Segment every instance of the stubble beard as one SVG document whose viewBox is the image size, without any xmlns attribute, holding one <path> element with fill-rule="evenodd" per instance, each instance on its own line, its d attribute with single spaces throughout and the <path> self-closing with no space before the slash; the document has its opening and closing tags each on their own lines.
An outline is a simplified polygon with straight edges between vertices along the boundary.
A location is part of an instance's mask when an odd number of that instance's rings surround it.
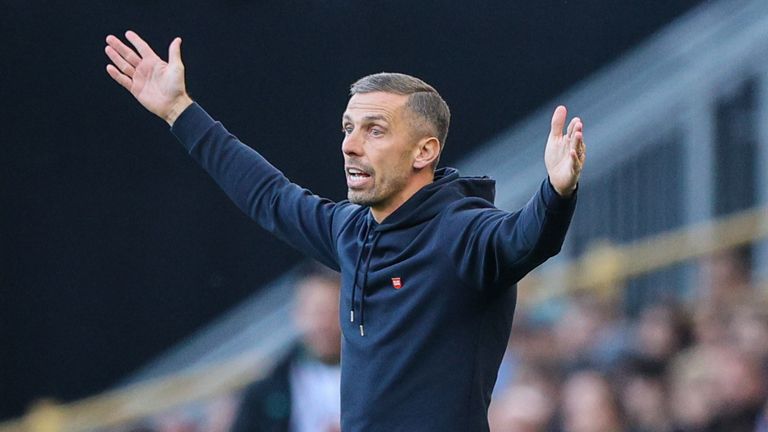
<svg viewBox="0 0 768 432">
<path fill-rule="evenodd" d="M 351 203 L 363 206 L 370 206 L 376 203 L 375 197 L 373 195 L 370 191 L 361 191 L 349 189 L 347 196 L 348 199 Z"/>
<path fill-rule="evenodd" d="M 407 183 L 407 175 L 401 175 L 391 178 L 387 181 L 382 181 L 381 185 L 374 185 L 371 189 L 361 190 L 356 190 L 348 189 L 347 198 L 351 203 L 369 207 L 375 207 L 383 203 L 388 199 L 395 195 L 400 191 L 404 189 Z"/>
<path fill-rule="evenodd" d="M 373 188 L 364 190 L 358 190 L 348 189 L 348 199 L 351 203 L 363 206 L 374 207 L 383 201 L 383 197 L 381 195 L 386 195 L 386 186 L 382 192 L 384 193 L 378 193 L 380 189 L 374 186 Z"/>
</svg>

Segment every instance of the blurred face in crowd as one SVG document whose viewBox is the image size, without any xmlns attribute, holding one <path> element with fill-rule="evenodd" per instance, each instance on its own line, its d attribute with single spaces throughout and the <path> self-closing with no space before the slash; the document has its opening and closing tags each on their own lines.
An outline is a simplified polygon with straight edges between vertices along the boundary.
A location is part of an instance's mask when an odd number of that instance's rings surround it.
<svg viewBox="0 0 768 432">
<path fill-rule="evenodd" d="M 563 406 L 564 424 L 566 432 L 613 432 L 621 430 L 621 422 L 619 416 L 618 407 L 609 384 L 601 375 L 596 372 L 585 371 L 574 374 L 566 382 L 563 389 Z"/>
<path fill-rule="evenodd" d="M 729 340 L 732 340 L 739 350 L 752 356 L 768 360 L 768 312 L 763 304 L 757 305 L 744 306 L 734 314 L 730 323 L 729 334 Z"/>
<path fill-rule="evenodd" d="M 592 350 L 596 343 L 600 340 L 599 333 L 604 323 L 602 317 L 597 308 L 591 305 L 579 304 L 572 304 L 566 311 L 562 319 L 558 321 L 555 329 L 556 345 L 560 351 L 562 357 L 568 360 L 574 360 L 584 355 Z"/>
<path fill-rule="evenodd" d="M 732 350 L 723 350 L 717 361 L 718 366 L 717 370 L 718 374 L 716 381 L 720 398 L 728 409 L 752 408 L 761 405 L 766 396 L 765 374 L 759 362 L 755 358 Z"/>
<path fill-rule="evenodd" d="M 668 429 L 669 425 L 669 421 L 667 409 L 667 397 L 663 383 L 660 378 L 653 378 L 636 375 L 629 378 L 622 390 L 622 400 L 625 411 L 629 421 L 633 424 L 639 426 L 641 430 L 649 431 L 656 430 L 662 431 Z"/>
<path fill-rule="evenodd" d="M 338 363 L 340 356 L 340 350 L 341 336 L 339 324 L 339 283 L 331 278 L 311 277 L 301 282 L 298 288 L 296 311 L 296 321 L 306 346 L 317 358 L 324 362 L 332 364 Z"/>
<path fill-rule="evenodd" d="M 637 330 L 638 342 L 638 347 L 640 352 L 647 357 L 663 361 L 669 359 L 681 346 L 681 336 L 678 332 L 673 311 L 666 307 L 657 305 L 644 310 L 640 318 Z"/>
<path fill-rule="evenodd" d="M 382 92 L 356 93 L 350 99 L 341 121 L 344 135 L 342 146 L 348 190 L 348 198 L 351 202 L 389 213 L 398 207 L 424 184 L 413 180 L 424 170 L 429 170 L 431 180 L 431 164 L 439 154 L 439 142 L 429 134 L 428 130 L 418 116 L 407 107 L 408 96 Z"/>
<path fill-rule="evenodd" d="M 764 403 L 766 396 L 765 374 L 759 361 L 745 353 L 741 353 L 728 344 L 718 346 L 701 346 L 692 351 L 679 355 L 672 367 L 671 405 L 676 425 L 683 429 L 698 430 L 712 425 L 716 418 L 758 409 Z"/>
<path fill-rule="evenodd" d="M 535 385 L 515 384 L 505 391 L 503 395 L 492 403 L 489 412 L 489 421 L 492 432 L 542 432 L 546 431 L 553 416 L 555 407 L 544 389 Z"/>
<path fill-rule="evenodd" d="M 677 356 L 673 363 L 670 374 L 671 382 L 671 411 L 674 423 L 683 429 L 697 430 L 706 427 L 712 420 L 717 413 L 719 406 L 719 397 L 716 379 L 717 375 L 718 363 L 717 357 L 711 348 L 697 348 L 697 349 Z"/>
<path fill-rule="evenodd" d="M 750 278 L 749 261 L 746 255 L 736 250 L 731 250 L 717 253 L 704 259 L 700 268 L 700 282 L 705 299 L 716 304 L 736 302 L 749 291 Z"/>
</svg>

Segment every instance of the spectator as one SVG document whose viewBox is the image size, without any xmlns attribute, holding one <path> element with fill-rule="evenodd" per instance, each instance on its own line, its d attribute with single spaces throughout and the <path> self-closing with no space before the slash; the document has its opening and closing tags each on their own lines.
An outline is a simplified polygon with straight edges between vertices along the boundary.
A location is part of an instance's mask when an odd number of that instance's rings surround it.
<svg viewBox="0 0 768 432">
<path fill-rule="evenodd" d="M 573 299 L 571 304 L 567 306 L 563 316 L 555 325 L 554 332 L 556 345 L 559 349 L 558 357 L 563 363 L 563 367 L 566 372 L 573 372 L 588 368 L 605 369 L 613 365 L 626 348 L 626 338 L 623 334 L 623 329 L 605 305 L 589 295 L 583 295 Z"/>
<path fill-rule="evenodd" d="M 489 420 L 491 432 L 544 432 L 548 430 L 556 407 L 546 389 L 536 383 L 523 384 L 518 383 L 510 386 L 491 405 L 489 412 Z"/>
<path fill-rule="evenodd" d="M 746 353 L 760 360 L 764 365 L 768 366 L 768 305 L 762 302 L 743 305 L 738 309 L 729 322 L 729 340 L 731 340 L 739 351 Z"/>
<path fill-rule="evenodd" d="M 607 379 L 597 371 L 585 370 L 573 374 L 565 382 L 562 392 L 562 399 L 563 431 L 568 432 L 616 432 L 624 430 L 622 416 L 616 396 Z"/>
<path fill-rule="evenodd" d="M 738 304 L 746 302 L 753 294 L 750 277 L 751 252 L 749 247 L 740 248 L 716 253 L 703 260 L 700 272 L 702 301 L 721 307 L 729 307 L 734 303 Z"/>
<path fill-rule="evenodd" d="M 672 424 L 668 407 L 668 397 L 664 379 L 663 371 L 659 369 L 659 363 L 654 361 L 635 361 L 629 369 L 624 370 L 621 378 L 622 384 L 620 394 L 621 404 L 626 417 L 626 422 L 629 430 L 633 432 L 672 432 Z"/>
<path fill-rule="evenodd" d="M 339 367 L 340 351 L 339 304 L 339 280 L 336 274 L 318 269 L 304 278 L 298 286 L 295 319 L 301 334 L 301 343 L 286 356 L 274 369 L 270 376 L 247 387 L 232 429 L 233 432 L 261 431 L 326 432 L 340 431 L 340 371 Z"/>
<path fill-rule="evenodd" d="M 688 328 L 681 314 L 673 306 L 657 304 L 642 310 L 636 329 L 635 353 L 642 359 L 656 363 L 663 366 L 667 364 L 675 354 L 685 347 L 689 342 Z"/>
<path fill-rule="evenodd" d="M 696 346 L 682 353 L 675 358 L 671 365 L 669 378 L 670 382 L 670 406 L 676 432 L 712 431 L 713 424 L 717 413 L 721 408 L 720 401 L 717 395 L 718 385 L 716 377 L 718 369 L 716 348 L 708 346 Z"/>
<path fill-rule="evenodd" d="M 719 354 L 716 381 L 720 403 L 720 408 L 714 422 L 714 429 L 718 431 L 739 432 L 752 432 L 757 424 L 765 399 L 768 394 L 766 390 L 766 376 L 758 361 L 747 354 L 740 353 L 733 349 L 724 349 Z"/>
</svg>

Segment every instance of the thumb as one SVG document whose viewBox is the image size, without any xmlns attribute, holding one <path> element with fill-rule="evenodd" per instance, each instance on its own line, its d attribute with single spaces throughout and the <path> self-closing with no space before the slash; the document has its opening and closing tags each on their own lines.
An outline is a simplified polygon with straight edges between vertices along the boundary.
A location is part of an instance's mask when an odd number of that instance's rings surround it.
<svg viewBox="0 0 768 432">
<path fill-rule="evenodd" d="M 176 37 L 172 42 L 169 47 L 168 57 L 169 61 L 168 60 L 169 65 L 178 66 L 182 66 L 181 53 L 181 43 L 182 41 L 180 37 Z"/>
<path fill-rule="evenodd" d="M 563 133 L 563 127 L 564 127 L 567 114 L 567 110 L 565 106 L 561 105 L 555 109 L 551 122 L 551 130 L 550 132 L 551 136 L 560 137 Z"/>
</svg>

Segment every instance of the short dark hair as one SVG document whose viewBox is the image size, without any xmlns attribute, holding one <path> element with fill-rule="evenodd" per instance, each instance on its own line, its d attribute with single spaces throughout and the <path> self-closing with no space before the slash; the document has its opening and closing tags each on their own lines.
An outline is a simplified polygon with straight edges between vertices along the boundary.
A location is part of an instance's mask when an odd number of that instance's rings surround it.
<svg viewBox="0 0 768 432">
<path fill-rule="evenodd" d="M 433 87 L 420 79 L 409 75 L 398 73 L 381 72 L 363 77 L 350 86 L 350 95 L 378 92 L 383 92 L 409 96 L 406 107 L 426 122 L 440 142 L 441 150 L 444 145 L 447 137 L 450 121 L 450 111 L 448 105 Z"/>
</svg>

